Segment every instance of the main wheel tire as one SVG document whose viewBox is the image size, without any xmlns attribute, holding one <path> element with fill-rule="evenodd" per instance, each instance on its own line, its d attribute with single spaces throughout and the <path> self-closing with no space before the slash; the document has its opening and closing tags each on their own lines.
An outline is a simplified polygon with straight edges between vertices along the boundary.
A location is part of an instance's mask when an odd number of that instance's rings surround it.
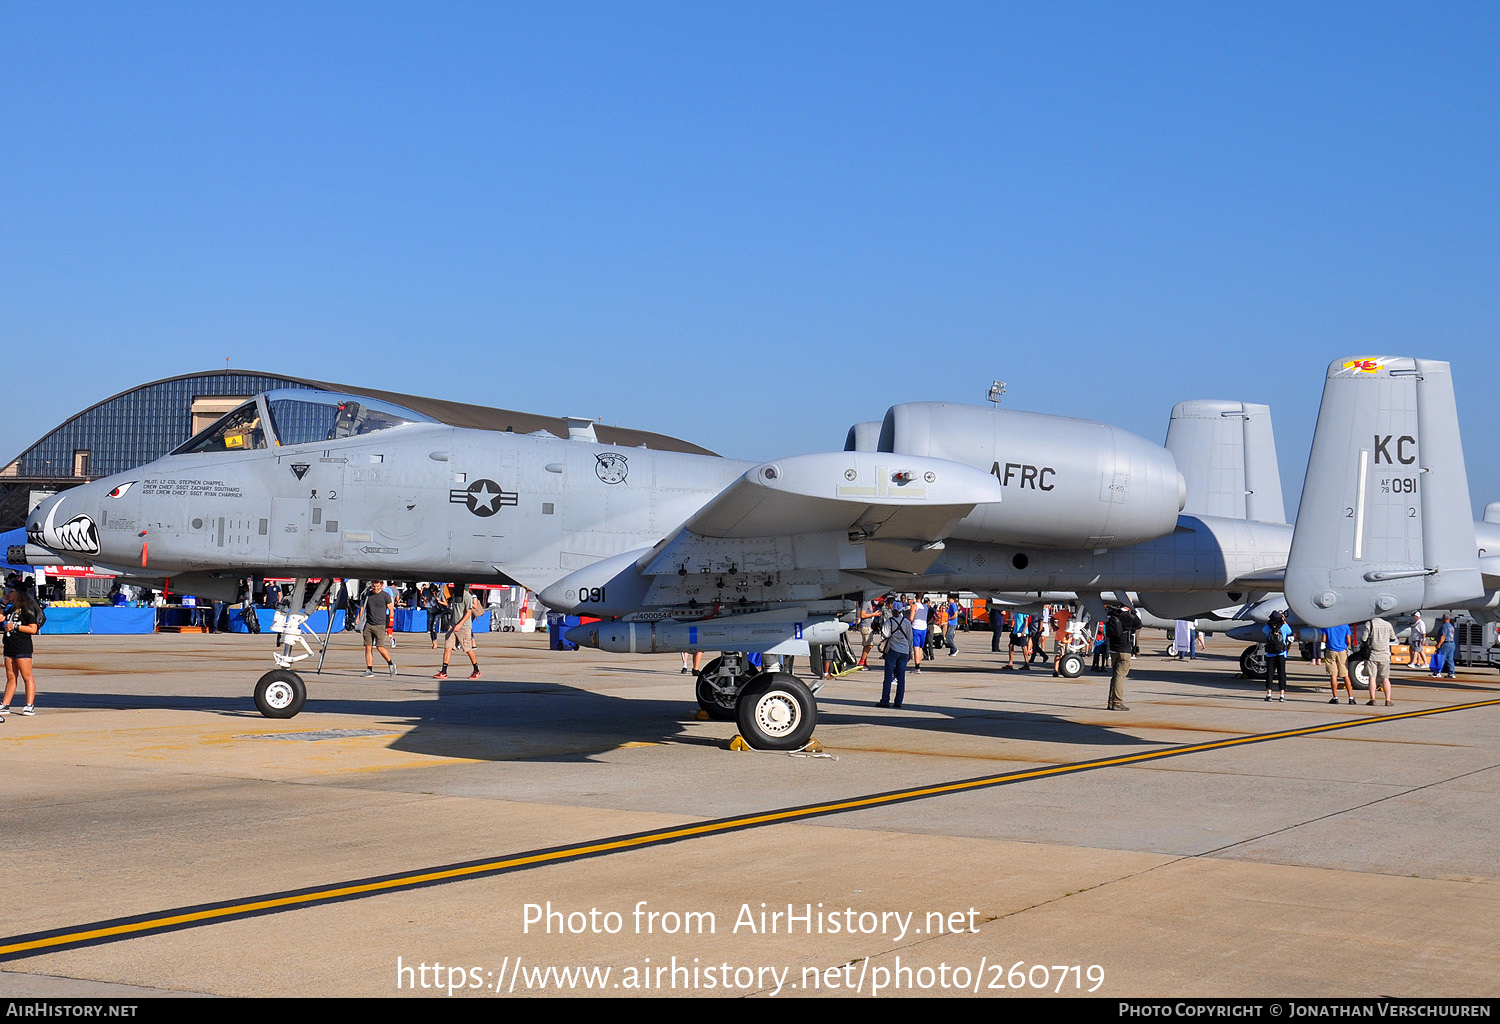
<svg viewBox="0 0 1500 1024">
<path fill-rule="evenodd" d="M 720 721 L 734 721 L 736 717 L 736 709 L 737 701 L 726 702 L 726 695 L 722 694 L 708 681 L 717 674 L 722 660 L 716 658 L 708 663 L 696 676 L 695 695 L 700 708 L 712 719 Z"/>
<path fill-rule="evenodd" d="M 1247 648 L 1240 656 L 1240 662 L 1241 674 L 1243 678 L 1264 681 L 1266 669 L 1264 650 L 1262 645 L 1254 644 Z"/>
<path fill-rule="evenodd" d="M 1174 658 L 1178 657 L 1179 652 L 1177 647 L 1173 641 L 1169 641 L 1166 653 L 1169 658 Z"/>
<path fill-rule="evenodd" d="M 1370 681 L 1371 671 L 1368 659 L 1364 657 L 1352 657 L 1347 661 L 1349 673 L 1355 687 L 1367 689 Z"/>
<path fill-rule="evenodd" d="M 817 716 L 816 703 L 809 689 L 798 679 L 786 672 L 776 672 L 762 675 L 742 690 L 737 707 L 737 718 L 741 736 L 752 748 L 772 750 L 794 750 L 805 746 L 815 729 Z"/>
<path fill-rule="evenodd" d="M 254 691 L 254 698 L 257 708 L 264 717 L 275 719 L 289 719 L 301 712 L 306 700 L 306 688 L 302 679 L 297 673 L 283 669 L 269 671 L 259 679 Z"/>
<path fill-rule="evenodd" d="M 1069 652 L 1064 654 L 1060 660 L 1059 667 L 1060 674 L 1067 678 L 1077 678 L 1083 674 L 1085 667 L 1083 655 Z"/>
</svg>

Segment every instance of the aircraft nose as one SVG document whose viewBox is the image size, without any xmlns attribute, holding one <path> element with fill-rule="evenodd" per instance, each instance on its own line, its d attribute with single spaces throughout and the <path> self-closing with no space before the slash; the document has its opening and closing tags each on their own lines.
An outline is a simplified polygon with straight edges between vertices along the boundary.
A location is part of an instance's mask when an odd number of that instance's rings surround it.
<svg viewBox="0 0 1500 1024">
<path fill-rule="evenodd" d="M 44 524 L 60 503 L 63 495 L 57 494 L 45 499 L 28 515 L 25 526 L 28 540 L 37 544 L 43 544 Z"/>
<path fill-rule="evenodd" d="M 99 551 L 99 531 L 94 517 L 89 514 L 97 503 L 89 492 L 96 488 L 87 484 L 44 499 L 27 518 L 26 527 L 28 541 L 60 554 L 97 555 Z"/>
</svg>

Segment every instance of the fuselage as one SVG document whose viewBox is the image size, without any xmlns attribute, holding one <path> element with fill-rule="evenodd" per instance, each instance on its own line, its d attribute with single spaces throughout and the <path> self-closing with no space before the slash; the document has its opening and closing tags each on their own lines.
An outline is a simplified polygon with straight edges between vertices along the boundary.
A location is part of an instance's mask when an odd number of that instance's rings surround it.
<svg viewBox="0 0 1500 1024">
<path fill-rule="evenodd" d="M 575 567 L 652 543 L 704 504 L 749 465 L 720 458 L 455 427 L 413 420 L 334 440 L 280 443 L 271 430 L 230 436 L 242 450 L 180 450 L 139 468 L 73 488 L 42 503 L 28 519 L 28 540 L 53 551 L 138 575 L 165 576 L 204 573 L 377 576 L 478 582 L 512 579 L 538 590 Z"/>
</svg>

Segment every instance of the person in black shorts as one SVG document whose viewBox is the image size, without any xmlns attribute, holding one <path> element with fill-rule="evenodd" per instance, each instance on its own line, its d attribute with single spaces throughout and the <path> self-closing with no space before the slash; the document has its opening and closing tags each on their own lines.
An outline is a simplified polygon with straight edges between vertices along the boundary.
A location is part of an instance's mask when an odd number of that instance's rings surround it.
<svg viewBox="0 0 1500 1024">
<path fill-rule="evenodd" d="M 17 685 L 18 676 L 24 684 L 26 704 L 18 713 L 28 717 L 35 713 L 36 688 L 33 673 L 33 638 L 40 629 L 40 606 L 26 582 L 7 580 L 5 595 L 6 604 L 3 623 L 3 655 L 6 677 L 3 699 L 0 703 L 0 722 L 9 710 Z"/>
</svg>

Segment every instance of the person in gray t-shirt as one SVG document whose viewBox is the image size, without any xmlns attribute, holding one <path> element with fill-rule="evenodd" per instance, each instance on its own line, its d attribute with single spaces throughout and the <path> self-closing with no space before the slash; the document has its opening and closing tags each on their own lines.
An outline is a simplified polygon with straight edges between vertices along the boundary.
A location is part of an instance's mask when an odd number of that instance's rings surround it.
<svg viewBox="0 0 1500 1024">
<path fill-rule="evenodd" d="M 882 653 L 885 661 L 885 670 L 881 700 L 877 704 L 881 707 L 890 706 L 891 686 L 894 680 L 896 687 L 894 707 L 899 708 L 903 707 L 907 664 L 916 646 L 912 621 L 904 615 L 891 614 L 886 617 L 883 629 Z"/>
<path fill-rule="evenodd" d="M 372 651 L 378 650 L 381 656 L 387 663 L 389 674 L 393 676 L 398 672 L 388 649 L 393 645 L 393 637 L 389 628 L 395 597 L 385 589 L 385 581 L 376 580 L 362 602 L 365 622 L 362 632 L 365 647 L 366 677 L 374 675 Z"/>
</svg>

